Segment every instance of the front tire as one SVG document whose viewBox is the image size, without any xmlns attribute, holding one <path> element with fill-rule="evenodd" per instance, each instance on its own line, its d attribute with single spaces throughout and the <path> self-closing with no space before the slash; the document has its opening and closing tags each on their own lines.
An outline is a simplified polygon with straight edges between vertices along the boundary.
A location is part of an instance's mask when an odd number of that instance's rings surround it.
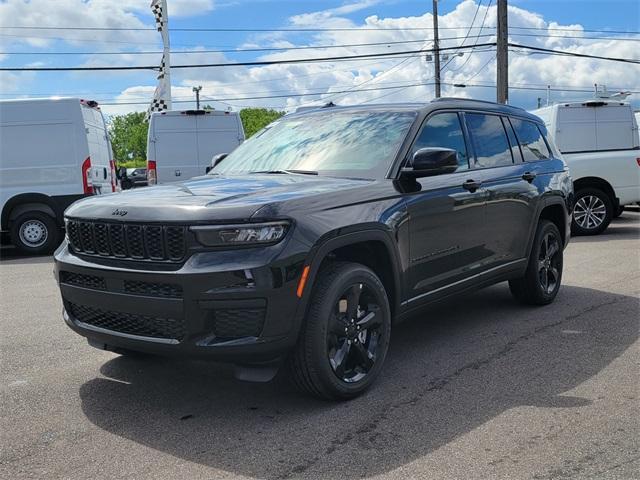
<svg viewBox="0 0 640 480">
<path fill-rule="evenodd" d="M 523 277 L 509 281 L 510 291 L 515 298 L 522 303 L 533 305 L 545 305 L 553 302 L 560 288 L 563 268 L 563 248 L 562 237 L 559 230 L 555 224 L 547 220 L 541 220 L 537 228 L 526 271 Z"/>
<path fill-rule="evenodd" d="M 21 252 L 32 255 L 38 255 L 51 253 L 58 246 L 60 239 L 60 230 L 54 218 L 47 214 L 39 211 L 31 211 L 23 214 L 11 223 L 11 241 Z"/>
<path fill-rule="evenodd" d="M 289 363 L 292 378 L 297 387 L 306 392 L 323 399 L 342 400 L 353 398 L 364 392 L 375 380 L 382 368 L 388 348 L 391 330 L 391 316 L 388 298 L 383 284 L 373 271 L 361 264 L 342 262 L 335 262 L 321 269 L 311 295 L 309 309 L 298 341 Z"/>
<path fill-rule="evenodd" d="M 613 218 L 614 210 L 613 204 L 609 196 L 604 192 L 596 188 L 584 188 L 576 192 L 576 196 L 574 209 L 572 217 L 571 230 L 574 235 L 596 235 L 602 233 L 608 226 Z"/>
</svg>

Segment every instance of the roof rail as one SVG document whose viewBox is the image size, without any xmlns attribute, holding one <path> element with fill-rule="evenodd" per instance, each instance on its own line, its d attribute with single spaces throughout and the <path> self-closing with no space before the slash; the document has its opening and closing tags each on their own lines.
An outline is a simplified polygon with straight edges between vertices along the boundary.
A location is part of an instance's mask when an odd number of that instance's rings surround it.
<svg viewBox="0 0 640 480">
<path fill-rule="evenodd" d="M 432 100 L 432 102 L 449 101 L 460 101 L 478 103 L 483 104 L 496 105 L 509 108 L 520 110 L 526 110 L 520 107 L 515 106 L 507 104 L 501 104 L 496 102 L 485 100 L 467 98 L 459 97 L 442 97 Z"/>
</svg>

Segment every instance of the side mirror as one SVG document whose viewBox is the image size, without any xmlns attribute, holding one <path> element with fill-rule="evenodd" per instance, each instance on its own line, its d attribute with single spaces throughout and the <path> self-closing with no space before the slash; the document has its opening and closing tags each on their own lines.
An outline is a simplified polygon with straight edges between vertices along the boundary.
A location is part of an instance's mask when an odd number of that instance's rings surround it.
<svg viewBox="0 0 640 480">
<path fill-rule="evenodd" d="M 212 169 L 225 159 L 228 155 L 228 153 L 221 153 L 216 155 L 212 158 L 211 165 Z"/>
<path fill-rule="evenodd" d="M 205 172 L 208 173 L 223 160 L 228 156 L 228 153 L 221 153 L 213 156 L 211 161 L 211 165 L 206 167 Z"/>
<path fill-rule="evenodd" d="M 453 173 L 458 169 L 457 152 L 451 149 L 434 147 L 418 149 L 413 155 L 412 160 L 412 166 L 403 168 L 401 172 L 403 176 L 414 178 L 433 176 L 442 174 Z"/>
</svg>

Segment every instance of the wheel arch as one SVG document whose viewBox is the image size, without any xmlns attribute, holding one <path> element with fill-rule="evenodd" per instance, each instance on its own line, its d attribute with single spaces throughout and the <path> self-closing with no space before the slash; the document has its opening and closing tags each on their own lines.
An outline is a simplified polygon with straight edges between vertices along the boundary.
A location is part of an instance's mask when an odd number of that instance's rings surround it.
<svg viewBox="0 0 640 480">
<path fill-rule="evenodd" d="M 526 253 L 528 259 L 532 249 L 536 231 L 541 220 L 548 220 L 554 223 L 558 228 L 561 234 L 563 241 L 563 245 L 565 248 L 568 244 L 570 236 L 570 224 L 571 218 L 570 207 L 567 203 L 571 201 L 559 196 L 554 195 L 543 197 L 537 213 L 534 217 L 535 221 L 531 227 Z"/>
<path fill-rule="evenodd" d="M 29 211 L 38 211 L 47 214 L 54 218 L 59 225 L 62 225 L 62 213 L 53 199 L 47 195 L 39 193 L 23 193 L 10 198 L 3 207 L 0 220 L 2 230 L 8 230 L 12 221 L 22 214 Z"/>
<path fill-rule="evenodd" d="M 616 196 L 615 191 L 611 184 L 606 180 L 600 177 L 588 176 L 590 177 L 583 177 L 573 181 L 574 190 L 577 194 L 580 189 L 591 188 L 595 188 L 601 190 L 609 196 L 614 207 L 617 207 L 619 202 Z"/>
<path fill-rule="evenodd" d="M 362 264 L 370 268 L 380 279 L 386 289 L 393 318 L 400 308 L 401 288 L 400 262 L 398 252 L 391 234 L 383 229 L 369 229 L 336 236 L 319 243 L 313 249 L 306 264 L 309 268 L 308 280 L 305 285 L 300 310 L 303 316 L 307 309 L 310 295 L 316 282 L 319 271 L 327 262 L 337 260 L 350 261 Z"/>
</svg>

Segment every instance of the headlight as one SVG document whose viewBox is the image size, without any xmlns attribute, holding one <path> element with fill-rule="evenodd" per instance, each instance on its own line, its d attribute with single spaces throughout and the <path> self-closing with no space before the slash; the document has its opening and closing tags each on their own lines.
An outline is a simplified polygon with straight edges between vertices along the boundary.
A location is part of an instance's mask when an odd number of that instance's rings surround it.
<svg viewBox="0 0 640 480">
<path fill-rule="evenodd" d="M 198 241 L 205 246 L 232 246 L 262 244 L 273 244 L 279 242 L 285 235 L 289 226 L 289 222 L 279 221 L 277 222 L 272 222 L 256 224 L 196 226 L 190 228 L 194 233 Z"/>
</svg>

